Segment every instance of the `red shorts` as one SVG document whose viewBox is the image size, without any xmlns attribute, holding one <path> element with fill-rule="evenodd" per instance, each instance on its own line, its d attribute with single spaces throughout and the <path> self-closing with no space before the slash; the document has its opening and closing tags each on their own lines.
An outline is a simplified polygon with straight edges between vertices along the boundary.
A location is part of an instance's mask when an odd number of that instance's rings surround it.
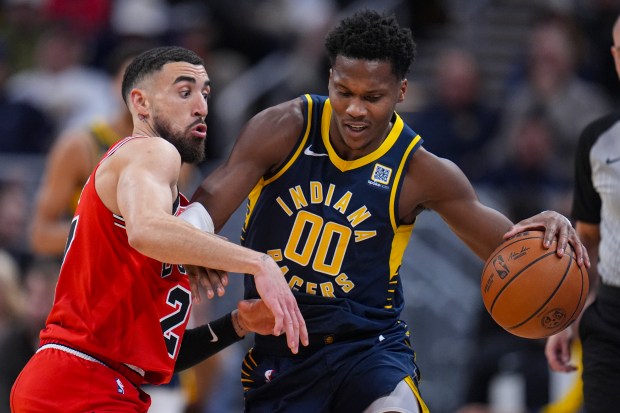
<svg viewBox="0 0 620 413">
<path fill-rule="evenodd" d="M 135 386 L 123 375 L 98 361 L 83 354 L 77 355 L 54 348 L 46 348 L 36 353 L 26 365 L 13 385 L 10 402 L 12 413 L 47 413 L 60 412 L 69 413 L 114 412 L 127 412 L 138 413 L 147 412 L 150 405 L 150 396 Z"/>
</svg>

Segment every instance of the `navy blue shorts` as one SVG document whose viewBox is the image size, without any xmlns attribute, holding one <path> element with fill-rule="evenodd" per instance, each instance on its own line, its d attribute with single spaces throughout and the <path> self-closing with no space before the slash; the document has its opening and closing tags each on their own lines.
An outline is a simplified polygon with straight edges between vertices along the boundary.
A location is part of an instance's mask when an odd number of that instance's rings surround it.
<svg viewBox="0 0 620 413">
<path fill-rule="evenodd" d="M 287 348 L 283 337 L 272 337 L 256 336 L 256 343 L 243 360 L 241 379 L 244 388 L 245 411 L 249 413 L 262 412 L 266 413 L 285 412 L 303 413 L 336 412 L 361 412 L 375 400 L 392 392 L 398 383 L 409 375 L 417 385 L 419 377 L 418 370 L 414 360 L 415 354 L 409 343 L 406 323 L 399 322 L 381 334 L 359 338 L 331 336 L 312 337 L 309 350 L 301 346 L 299 355 L 293 355 Z"/>
</svg>

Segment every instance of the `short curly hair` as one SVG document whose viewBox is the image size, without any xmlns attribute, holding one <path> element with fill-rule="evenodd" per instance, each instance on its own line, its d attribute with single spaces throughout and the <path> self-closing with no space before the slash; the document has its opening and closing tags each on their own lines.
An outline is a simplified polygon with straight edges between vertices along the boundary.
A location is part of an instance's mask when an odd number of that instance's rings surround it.
<svg viewBox="0 0 620 413">
<path fill-rule="evenodd" d="M 344 19 L 326 35 L 325 45 L 330 62 L 333 66 L 337 56 L 374 61 L 387 61 L 391 63 L 393 73 L 401 80 L 405 78 L 415 56 L 415 43 L 410 29 L 400 27 L 394 15 L 383 15 L 373 10 L 366 9 L 357 12 L 351 16 Z"/>
</svg>

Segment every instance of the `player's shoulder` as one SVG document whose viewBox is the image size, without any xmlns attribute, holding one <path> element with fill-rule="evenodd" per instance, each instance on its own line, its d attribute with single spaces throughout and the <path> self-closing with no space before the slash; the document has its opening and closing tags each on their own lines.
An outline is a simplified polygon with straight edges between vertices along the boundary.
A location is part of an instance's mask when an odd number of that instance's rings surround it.
<svg viewBox="0 0 620 413">
<path fill-rule="evenodd" d="M 117 159 L 125 159 L 129 161 L 139 161 L 156 162 L 160 165 L 169 164 L 181 164 L 181 157 L 177 149 L 172 143 L 161 137 L 156 137 L 137 136 L 126 138 L 113 147 L 108 154 Z"/>
<path fill-rule="evenodd" d="M 421 147 L 413 153 L 407 171 L 407 175 L 423 186 L 425 186 L 434 191 L 445 189 L 451 189 L 455 190 L 459 187 L 470 187 L 467 183 L 467 179 L 458 166 L 451 160 L 437 156 L 423 147 Z"/>
<path fill-rule="evenodd" d="M 303 102 L 300 98 L 296 98 L 274 105 L 263 110 L 258 113 L 247 123 L 243 133 L 241 139 L 245 140 L 250 139 L 264 144 L 268 142 L 280 142 L 295 138 L 301 133 L 305 121 L 304 116 Z"/>
<path fill-rule="evenodd" d="M 620 110 L 617 110 L 606 114 L 594 120 L 587 125 L 584 129 L 581 134 L 581 140 L 585 140 L 591 142 L 595 141 L 599 137 L 604 133 L 610 130 L 616 125 L 620 123 Z M 620 134 L 620 129 L 618 129 L 618 133 Z"/>
<path fill-rule="evenodd" d="M 273 127 L 291 124 L 303 123 L 304 119 L 303 115 L 304 111 L 303 107 L 304 103 L 301 97 L 297 97 L 297 98 L 285 101 L 267 108 L 258 113 L 255 117 L 255 119 L 271 123 L 275 126 Z"/>
</svg>

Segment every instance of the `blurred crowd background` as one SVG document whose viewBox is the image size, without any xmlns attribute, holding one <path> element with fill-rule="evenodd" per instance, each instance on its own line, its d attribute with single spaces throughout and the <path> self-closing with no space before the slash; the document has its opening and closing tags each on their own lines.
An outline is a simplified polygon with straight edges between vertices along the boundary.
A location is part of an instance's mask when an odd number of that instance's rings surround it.
<svg viewBox="0 0 620 413">
<path fill-rule="evenodd" d="M 588 122 L 619 105 L 620 88 L 610 53 L 612 25 L 620 12 L 619 0 L 235 0 L 0 0 L 0 412 L 8 412 L 8 393 L 14 377 L 36 347 L 37 334 L 51 305 L 60 257 L 31 248 L 32 216 L 50 150 L 68 131 L 86 127 L 96 121 L 110 122 L 124 109 L 113 79 L 123 50 L 174 44 L 192 49 L 204 58 L 213 86 L 209 103 L 207 159 L 184 181 L 184 193 L 191 195 L 203 176 L 226 157 L 242 124 L 260 109 L 305 93 L 327 94 L 328 64 L 323 51 L 323 36 L 335 21 L 363 7 L 395 13 L 400 23 L 411 28 L 417 43 L 417 56 L 410 72 L 407 100 L 398 107 L 399 114 L 425 139 L 424 145 L 436 154 L 453 160 L 471 179 L 485 203 L 494 206 L 516 221 L 548 208 L 570 215 L 573 158 L 578 135 Z M 544 341 L 518 339 L 499 329 L 484 310 L 478 287 L 483 264 L 457 239 L 434 213 L 421 214 L 401 269 L 408 302 L 403 318 L 409 325 L 422 374 L 421 391 L 432 412 L 579 412 L 578 391 L 572 402 L 565 400 L 579 378 L 575 374 L 559 377 L 549 373 L 543 353 Z M 239 372 L 242 355 L 251 340 L 247 339 L 193 370 L 178 376 L 173 384 L 152 392 L 163 395 L 154 402 L 153 412 L 242 412 Z M 225 297 L 194 307 L 194 321 L 199 323 L 230 311 L 242 296 L 241 276 L 234 275 Z M 238 240 L 243 214 L 240 209 L 223 231 L 232 240 Z M 559 409 L 548 404 L 564 400 Z"/>
</svg>

